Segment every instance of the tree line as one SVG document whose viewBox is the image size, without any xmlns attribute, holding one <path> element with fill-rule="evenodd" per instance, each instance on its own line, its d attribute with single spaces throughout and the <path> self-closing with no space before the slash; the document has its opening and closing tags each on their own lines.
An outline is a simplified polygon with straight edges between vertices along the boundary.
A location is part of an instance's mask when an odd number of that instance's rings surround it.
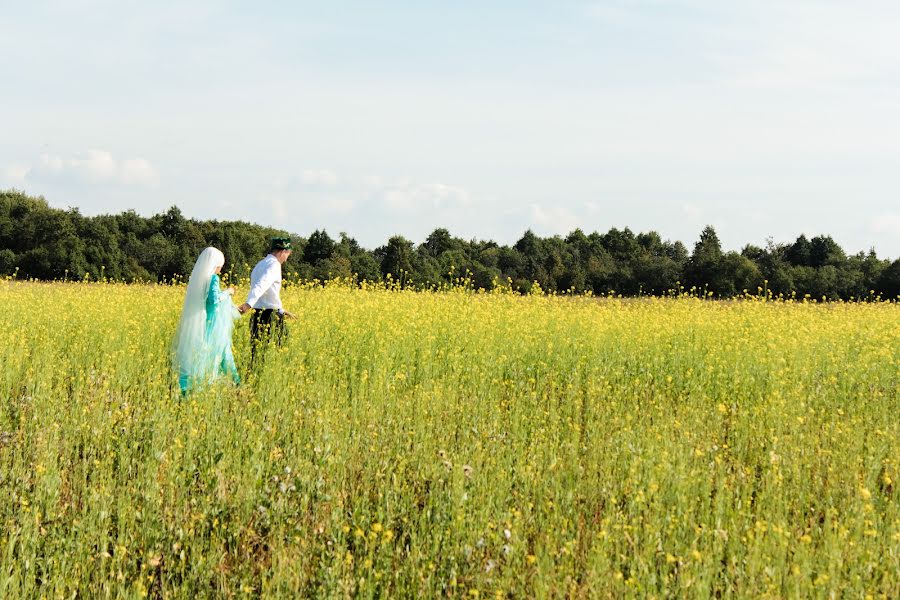
<svg viewBox="0 0 900 600">
<path fill-rule="evenodd" d="M 578 229 L 565 236 L 539 237 L 529 230 L 511 247 L 491 241 L 461 239 L 440 227 L 419 244 L 395 235 L 384 245 L 369 251 L 344 232 L 335 239 L 322 229 L 306 238 L 248 222 L 187 219 L 177 207 L 147 218 L 131 210 L 117 215 L 83 216 L 76 208 L 66 210 L 51 208 L 43 198 L 12 190 L 0 192 L 0 275 L 47 280 L 73 279 L 166 282 L 188 275 L 199 252 L 207 245 L 217 246 L 226 255 L 226 273 L 243 278 L 265 253 L 270 236 L 291 234 L 295 250 L 286 269 L 303 279 L 355 278 L 363 282 L 390 279 L 399 285 L 430 286 L 468 279 L 474 287 L 489 289 L 496 285 L 507 285 L 520 292 L 545 291 L 626 295 L 661 295 L 680 288 L 727 298 L 764 289 L 776 295 L 837 299 L 892 298 L 900 297 L 900 260 L 879 259 L 874 251 L 849 255 L 829 236 L 799 237 L 792 243 L 768 242 L 765 247 L 747 245 L 739 252 L 725 252 L 713 227 L 707 225 L 690 252 L 682 242 L 664 240 L 657 232 L 635 233 L 626 228 L 588 234 Z"/>
</svg>

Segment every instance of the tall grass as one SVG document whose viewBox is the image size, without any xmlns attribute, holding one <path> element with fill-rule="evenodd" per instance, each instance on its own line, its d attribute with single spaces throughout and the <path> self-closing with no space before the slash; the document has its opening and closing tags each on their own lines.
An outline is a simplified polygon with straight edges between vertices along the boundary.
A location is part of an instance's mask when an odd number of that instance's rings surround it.
<svg viewBox="0 0 900 600">
<path fill-rule="evenodd" d="M 463 290 L 425 293 L 371 289 L 293 287 L 283 294 L 286 306 L 299 315 L 284 346 L 270 351 L 260 373 L 237 388 L 223 384 L 181 399 L 167 357 L 184 289 L 179 287 L 6 282 L 0 293 L 0 597 L 422 596 L 573 597 L 857 597 L 900 596 L 900 443 L 900 306 L 891 303 L 713 302 L 689 298 L 626 300 L 475 294 Z M 241 366 L 249 359 L 246 318 L 235 334 L 235 352 Z"/>
</svg>

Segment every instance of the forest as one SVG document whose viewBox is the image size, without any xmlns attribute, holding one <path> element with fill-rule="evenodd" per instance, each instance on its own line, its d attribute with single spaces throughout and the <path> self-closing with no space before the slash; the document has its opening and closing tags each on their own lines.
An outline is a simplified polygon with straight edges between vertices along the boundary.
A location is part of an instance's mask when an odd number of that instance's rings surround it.
<svg viewBox="0 0 900 600">
<path fill-rule="evenodd" d="M 197 254 L 207 245 L 217 246 L 226 255 L 225 271 L 233 277 L 246 277 L 254 264 L 265 254 L 270 236 L 291 234 L 295 249 L 285 269 L 288 280 L 354 278 L 358 281 L 389 280 L 404 287 L 427 287 L 466 280 L 477 289 L 505 285 L 523 293 L 536 292 L 612 294 L 627 296 L 654 295 L 693 290 L 697 294 L 728 298 L 746 293 L 849 300 L 900 297 L 900 260 L 879 259 L 874 251 L 847 254 L 829 235 L 800 236 L 790 244 L 769 240 L 764 247 L 748 244 L 739 252 L 724 250 L 713 227 L 705 227 L 690 250 L 682 242 L 665 240 L 657 232 L 635 233 L 628 228 L 588 233 L 577 228 L 566 236 L 541 237 L 528 230 L 511 247 L 487 240 L 464 240 L 439 227 L 418 244 L 397 234 L 371 251 L 342 231 L 336 239 L 321 229 L 304 238 L 290 232 L 245 222 L 189 219 L 176 207 L 146 218 L 131 210 L 115 215 L 84 216 L 75 207 L 67 210 L 50 207 L 46 200 L 17 190 L 0 191 L 0 276 L 42 280 L 107 280 L 131 282 L 173 282 L 189 274 Z"/>
</svg>

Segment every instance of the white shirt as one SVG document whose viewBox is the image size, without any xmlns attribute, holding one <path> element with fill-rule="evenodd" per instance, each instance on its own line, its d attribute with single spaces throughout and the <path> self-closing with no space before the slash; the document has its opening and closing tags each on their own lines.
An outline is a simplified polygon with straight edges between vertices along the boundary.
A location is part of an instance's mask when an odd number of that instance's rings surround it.
<svg viewBox="0 0 900 600">
<path fill-rule="evenodd" d="M 282 272 L 281 265 L 273 255 L 269 254 L 255 266 L 251 273 L 250 282 L 250 289 L 246 303 L 255 309 L 272 309 L 281 310 L 280 290 L 282 281 Z"/>
</svg>

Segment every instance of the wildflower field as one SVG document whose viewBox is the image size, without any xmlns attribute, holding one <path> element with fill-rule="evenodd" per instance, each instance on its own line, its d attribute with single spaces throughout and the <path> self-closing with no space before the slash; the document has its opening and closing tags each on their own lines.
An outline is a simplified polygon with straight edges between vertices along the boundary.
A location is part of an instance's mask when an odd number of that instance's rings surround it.
<svg viewBox="0 0 900 600">
<path fill-rule="evenodd" d="M 0 597 L 189 597 L 254 596 L 397 597 L 899 597 L 900 591 L 900 305 L 893 303 L 827 303 L 547 297 L 465 291 L 423 292 L 296 286 L 282 292 L 286 307 L 296 313 L 286 345 L 269 353 L 260 373 L 236 388 L 226 383 L 181 399 L 168 354 L 184 293 L 182 286 L 6 282 L 0 289 Z M 242 370 L 249 359 L 246 317 L 235 332 L 235 353 Z"/>
</svg>

